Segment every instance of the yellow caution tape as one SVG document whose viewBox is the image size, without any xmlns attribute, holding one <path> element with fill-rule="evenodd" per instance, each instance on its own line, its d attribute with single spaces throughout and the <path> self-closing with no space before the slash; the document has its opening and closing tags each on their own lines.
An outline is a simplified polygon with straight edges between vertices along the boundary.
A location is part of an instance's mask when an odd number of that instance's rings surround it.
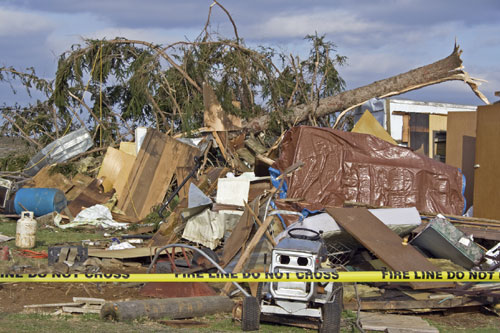
<svg viewBox="0 0 500 333">
<path fill-rule="evenodd" d="M 374 271 L 366 271 L 364 272 L 328 272 L 306 273 L 201 273 L 147 274 L 106 274 L 102 273 L 86 274 L 0 274 L 0 283 L 11 282 L 264 282 L 279 282 L 283 281 L 296 282 L 415 282 L 500 282 L 500 272 L 480 272 L 458 271 L 451 272 L 439 271 L 392 271 L 388 272 Z"/>
</svg>

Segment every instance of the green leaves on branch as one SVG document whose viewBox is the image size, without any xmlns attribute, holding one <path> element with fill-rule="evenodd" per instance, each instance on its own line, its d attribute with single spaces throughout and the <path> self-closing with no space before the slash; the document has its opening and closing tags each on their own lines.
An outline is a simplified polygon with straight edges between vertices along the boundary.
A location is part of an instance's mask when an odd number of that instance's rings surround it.
<svg viewBox="0 0 500 333">
<path fill-rule="evenodd" d="M 10 123 L 4 130 L 20 133 L 35 140 L 50 141 L 68 129 L 84 126 L 95 134 L 96 142 L 102 145 L 114 144 L 130 136 L 136 126 L 143 125 L 154 127 L 169 133 L 190 131 L 203 126 L 204 107 L 201 87 L 204 81 L 211 85 L 225 111 L 248 120 L 265 113 L 271 113 L 276 124 L 275 129 L 279 132 L 289 125 L 281 122 L 281 117 L 297 104 L 316 103 L 322 98 L 336 94 L 343 90 L 345 85 L 336 68 L 345 64 L 346 58 L 337 54 L 335 45 L 323 36 L 309 35 L 305 38 L 310 44 L 310 52 L 303 61 L 297 56 L 289 55 L 270 47 L 249 48 L 241 38 L 227 39 L 211 33 L 205 28 L 205 33 L 193 42 L 184 41 L 164 46 L 143 41 L 118 38 L 111 40 L 86 39 L 82 45 L 73 45 L 70 50 L 60 56 L 54 82 L 37 78 L 33 70 L 22 74 L 11 68 L 0 68 L 0 81 L 17 80 L 28 89 L 37 89 L 47 96 L 46 101 L 20 108 L 3 109 L 17 126 Z M 43 131 L 34 134 L 36 125 L 43 127 Z M 29 121 L 37 119 L 38 125 Z"/>
</svg>

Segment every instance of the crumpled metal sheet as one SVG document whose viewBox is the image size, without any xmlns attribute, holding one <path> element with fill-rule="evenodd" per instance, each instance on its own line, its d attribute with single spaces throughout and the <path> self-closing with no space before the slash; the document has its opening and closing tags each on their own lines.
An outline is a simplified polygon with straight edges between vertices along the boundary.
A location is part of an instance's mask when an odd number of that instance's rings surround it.
<svg viewBox="0 0 500 333">
<path fill-rule="evenodd" d="M 32 177 L 38 173 L 43 167 L 50 164 L 63 162 L 73 157 L 90 149 L 93 145 L 93 141 L 91 135 L 87 132 L 85 128 L 81 128 L 54 141 L 42 149 L 27 163 L 25 173 Z"/>
<path fill-rule="evenodd" d="M 298 126 L 288 131 L 283 140 L 279 160 L 272 166 L 282 171 L 294 163 L 301 161 L 306 164 L 286 179 L 288 186 L 287 198 L 303 198 L 305 203 L 296 208 L 320 209 L 326 206 L 342 206 L 345 201 L 353 201 L 372 205 L 398 208 L 407 207 L 415 207 L 420 211 L 461 215 L 465 202 L 462 192 L 464 181 L 460 170 L 411 151 L 410 149 L 393 145 L 370 135 L 342 131 L 325 128 Z"/>
</svg>

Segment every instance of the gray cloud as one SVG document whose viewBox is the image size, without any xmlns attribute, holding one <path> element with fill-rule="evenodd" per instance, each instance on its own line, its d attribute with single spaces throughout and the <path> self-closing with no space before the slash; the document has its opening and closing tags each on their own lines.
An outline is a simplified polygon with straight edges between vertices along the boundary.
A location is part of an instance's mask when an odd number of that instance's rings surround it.
<svg viewBox="0 0 500 333">
<path fill-rule="evenodd" d="M 340 54 L 349 56 L 349 66 L 340 70 L 350 89 L 426 64 L 444 57 L 450 52 L 456 36 L 464 49 L 463 59 L 468 71 L 474 76 L 486 78 L 491 81 L 482 87 L 493 101 L 492 95 L 500 69 L 500 65 L 495 62 L 498 57 L 500 40 L 500 0 L 469 1 L 461 0 L 438 1 L 434 0 L 319 0 L 303 1 L 279 0 L 227 1 L 221 2 L 230 12 L 238 27 L 239 34 L 253 45 L 268 44 L 282 47 L 288 52 L 304 54 L 307 48 L 302 38 L 317 31 L 336 43 Z M 54 70 L 58 53 L 69 48 L 71 43 L 79 42 L 79 36 L 112 38 L 118 36 L 141 39 L 161 43 L 196 37 L 206 20 L 211 0 L 182 1 L 150 0 L 146 1 L 124 0 L 117 2 L 109 0 L 74 1 L 70 0 L 0 0 L 0 7 L 32 17 L 35 24 L 21 26 L 15 29 L 16 37 L 1 37 L 0 44 L 2 51 L 0 64 L 24 67 L 34 66 L 48 76 Z M 420 99 L 464 103 L 478 103 L 477 99 L 463 83 L 453 83 L 426 88 L 405 96 L 420 96 Z M 212 21 L 214 29 L 228 36 L 232 36 L 232 28 L 225 15 L 219 8 L 214 7 Z M 65 25 L 54 26 L 54 18 L 67 17 Z M 0 36 L 6 31 L 0 21 Z"/>
</svg>

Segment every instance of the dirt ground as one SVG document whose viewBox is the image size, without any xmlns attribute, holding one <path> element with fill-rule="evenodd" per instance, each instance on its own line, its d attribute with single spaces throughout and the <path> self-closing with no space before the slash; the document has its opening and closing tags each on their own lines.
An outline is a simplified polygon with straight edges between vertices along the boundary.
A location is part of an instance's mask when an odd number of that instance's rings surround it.
<svg viewBox="0 0 500 333">
<path fill-rule="evenodd" d="M 143 299 L 147 298 L 139 294 L 140 288 L 139 284 L 87 283 L 5 283 L 0 285 L 0 313 L 30 313 L 42 310 L 25 309 L 23 305 L 71 302 L 73 297 L 87 297 L 102 298 L 108 301 L 115 300 L 122 300 Z M 429 321 L 443 332 L 500 332 L 500 318 L 492 312 L 488 312 L 477 308 L 470 312 L 457 312 L 422 314 L 416 314 Z M 354 332 L 352 324 L 347 322 L 354 318 L 344 319 L 343 324 L 344 331 Z M 44 308 L 45 313 L 55 312 L 57 308 Z M 279 326 L 274 326 L 280 332 Z M 351 313 L 350 318 L 355 313 Z M 240 326 L 236 325 L 236 330 Z M 282 328 L 287 331 L 286 327 Z"/>
<path fill-rule="evenodd" d="M 15 313 L 24 311 L 24 305 L 37 304 L 43 304 L 71 302 L 73 297 L 83 297 L 102 298 L 107 301 L 118 300 L 142 299 L 147 298 L 139 295 L 139 288 L 137 285 L 123 284 L 113 284 L 109 283 L 105 284 L 91 283 L 5 283 L 0 286 L 0 312 Z"/>
</svg>

